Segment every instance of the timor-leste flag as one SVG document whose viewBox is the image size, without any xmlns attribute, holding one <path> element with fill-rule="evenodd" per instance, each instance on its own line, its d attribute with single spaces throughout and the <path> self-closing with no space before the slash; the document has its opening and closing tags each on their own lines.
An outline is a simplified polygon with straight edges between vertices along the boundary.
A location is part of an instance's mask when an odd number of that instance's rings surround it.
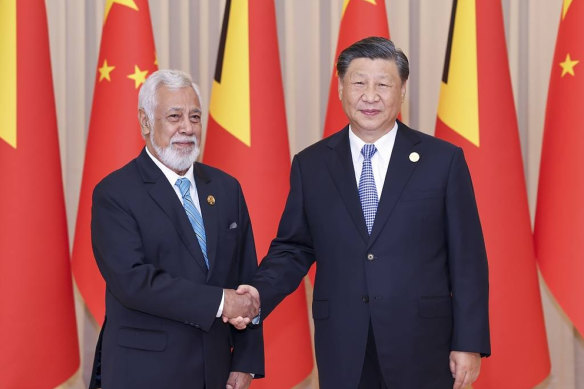
<svg viewBox="0 0 584 389">
<path fill-rule="evenodd" d="M 46 13 L 44 0 L 25 1 L 3 0 L 0 4 L 0 144 L 0 326 L 0 387 L 31 389 L 54 388 L 69 379 L 79 366 L 79 353 L 75 317 L 68 238 L 51 67 Z"/>
<path fill-rule="evenodd" d="M 492 0 L 454 0 L 439 102 L 436 135 L 463 148 L 472 175 L 477 203 L 483 229 L 489 265 L 490 289 L 490 316 L 492 356 L 482 361 L 481 373 L 473 388 L 531 388 L 543 380 L 548 374 L 550 366 L 527 201 L 524 175 L 505 39 L 501 2 Z"/>
<path fill-rule="evenodd" d="M 348 123 L 348 119 L 342 108 L 338 91 L 338 78 L 336 68 L 336 62 L 341 52 L 352 44 L 360 40 L 370 36 L 376 36 L 390 38 L 386 11 L 385 0 L 344 0 L 336 50 L 333 65 L 330 84 L 328 101 L 323 134 L 323 138 L 329 136 L 345 127 Z M 311 267 L 309 274 L 310 280 L 314 284 L 316 264 Z"/>
<path fill-rule="evenodd" d="M 95 185 L 104 177 L 137 156 L 144 142 L 141 136 L 137 115 L 138 91 L 148 75 L 157 69 L 157 64 L 150 15 L 147 0 L 107 0 L 106 4 L 90 122 L 74 240 L 72 266 L 77 285 L 91 313 L 99 324 L 103 321 L 105 310 L 105 284 L 94 260 L 91 243 L 90 228 L 91 197 Z"/>
<path fill-rule="evenodd" d="M 279 218 L 282 213 L 289 187 L 290 155 L 278 47 L 275 13 L 273 0 L 227 0 L 210 102 L 208 127 L 204 152 L 204 161 L 233 175 L 240 181 L 248 206 L 253 227 L 258 257 L 263 258 L 267 252 L 270 242 L 276 235 Z M 305 379 L 312 370 L 313 362 L 304 283 L 283 301 L 264 324 L 266 363 L 266 378 L 253 383 L 253 388 L 290 388 Z"/>
<path fill-rule="evenodd" d="M 584 38 L 584 1 L 564 0 L 551 72 L 544 131 L 535 225 L 535 241 L 536 253 L 541 272 L 547 285 L 560 305 L 580 334 L 584 337 L 584 308 L 582 304 L 584 293 L 584 207 L 582 203 L 584 199 Z"/>
</svg>

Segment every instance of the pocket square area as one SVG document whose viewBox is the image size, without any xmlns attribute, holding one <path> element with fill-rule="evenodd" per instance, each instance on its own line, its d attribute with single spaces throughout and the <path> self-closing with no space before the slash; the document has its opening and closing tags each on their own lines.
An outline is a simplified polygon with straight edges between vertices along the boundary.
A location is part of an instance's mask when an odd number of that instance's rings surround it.
<svg viewBox="0 0 584 389">
<path fill-rule="evenodd" d="M 229 226 L 228 228 L 231 229 L 229 230 L 236 229 L 238 227 L 236 222 L 232 222 Z"/>
</svg>

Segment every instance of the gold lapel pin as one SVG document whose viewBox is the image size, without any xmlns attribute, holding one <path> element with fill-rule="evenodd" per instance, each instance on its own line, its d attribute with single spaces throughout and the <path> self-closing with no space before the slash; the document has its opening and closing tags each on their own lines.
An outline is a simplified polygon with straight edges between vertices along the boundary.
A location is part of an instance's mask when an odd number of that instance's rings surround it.
<svg viewBox="0 0 584 389">
<path fill-rule="evenodd" d="M 420 158 L 420 155 L 416 152 L 411 152 L 409 156 L 410 161 L 416 163 L 414 162 L 418 162 Z"/>
<path fill-rule="evenodd" d="M 215 203 L 215 199 L 213 195 L 209 195 L 208 197 L 207 195 L 207 201 L 209 205 L 213 206 Z"/>
</svg>

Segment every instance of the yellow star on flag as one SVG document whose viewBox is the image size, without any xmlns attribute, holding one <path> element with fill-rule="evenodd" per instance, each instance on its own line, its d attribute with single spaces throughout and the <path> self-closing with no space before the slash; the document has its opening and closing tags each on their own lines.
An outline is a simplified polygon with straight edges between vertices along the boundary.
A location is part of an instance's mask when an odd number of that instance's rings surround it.
<svg viewBox="0 0 584 389">
<path fill-rule="evenodd" d="M 561 77 L 568 73 L 572 75 L 573 76 L 575 76 L 574 69 L 574 68 L 579 62 L 579 60 L 573 60 L 570 58 L 570 54 L 568 53 L 564 62 L 561 62 L 560 65 L 562 68 L 562 72 Z"/>
<path fill-rule="evenodd" d="M 103 65 L 99 68 L 98 67 L 99 74 L 100 72 L 99 82 L 100 82 L 104 79 L 108 80 L 106 81 L 111 81 L 110 76 L 110 74 L 115 67 L 116 66 L 108 66 L 107 59 L 104 59 Z"/>
<path fill-rule="evenodd" d="M 139 67 L 136 64 L 134 68 L 134 73 L 127 76 L 129 79 L 133 79 L 135 82 L 135 88 L 137 89 L 141 84 L 145 82 L 146 76 L 148 72 L 148 70 L 141 71 Z"/>
<path fill-rule="evenodd" d="M 108 0 L 106 1 L 105 10 L 104 23 L 106 21 L 110 11 L 114 3 L 115 3 L 128 7 L 137 11 L 139 10 L 134 0 Z"/>
</svg>

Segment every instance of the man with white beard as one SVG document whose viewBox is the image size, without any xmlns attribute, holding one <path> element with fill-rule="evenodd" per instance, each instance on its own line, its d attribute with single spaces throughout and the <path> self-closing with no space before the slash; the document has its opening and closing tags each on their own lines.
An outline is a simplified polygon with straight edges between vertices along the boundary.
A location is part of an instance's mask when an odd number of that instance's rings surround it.
<svg viewBox="0 0 584 389">
<path fill-rule="evenodd" d="M 201 137 L 201 99 L 197 87 L 186 73 L 173 70 L 159 70 L 148 78 L 139 92 L 138 119 L 146 146 L 137 158 L 105 178 L 96 186 L 93 195 L 91 230 L 94 255 L 106 283 L 106 315 L 97 345 L 90 388 L 223 388 L 246 389 L 253 377 L 258 378 L 264 375 L 262 326 L 238 330 L 225 323 L 229 318 L 257 316 L 259 306 L 249 295 L 237 295 L 233 289 L 253 278 L 258 266 L 250 219 L 240 185 L 234 178 L 219 170 L 196 161 Z"/>
</svg>

